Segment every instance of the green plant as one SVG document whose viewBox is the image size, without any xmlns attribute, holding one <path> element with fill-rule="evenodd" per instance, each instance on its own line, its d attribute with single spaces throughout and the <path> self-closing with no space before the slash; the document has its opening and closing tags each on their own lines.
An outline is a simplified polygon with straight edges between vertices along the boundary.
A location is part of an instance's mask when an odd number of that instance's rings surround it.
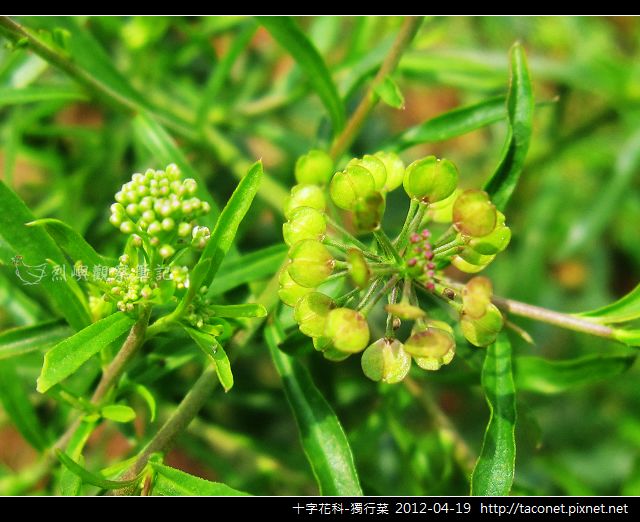
<svg viewBox="0 0 640 522">
<path fill-rule="evenodd" d="M 636 119 L 638 82 L 632 68 L 640 42 L 624 29 L 605 19 L 312 18 L 1 18 L 0 125 L 4 179 L 0 186 L 0 429 L 0 449 L 15 430 L 38 454 L 15 467 L 0 450 L 0 493 L 211 495 L 256 494 L 545 494 L 638 493 L 640 427 L 632 414 L 638 402 L 633 365 L 640 342 L 637 238 L 639 141 Z M 593 440 L 588 433 L 603 424 L 611 435 Z M 535 55 L 530 74 L 524 47 Z M 41 177 L 36 185 L 27 184 L 31 170 Z M 554 310 L 594 310 L 572 314 Z"/>
</svg>

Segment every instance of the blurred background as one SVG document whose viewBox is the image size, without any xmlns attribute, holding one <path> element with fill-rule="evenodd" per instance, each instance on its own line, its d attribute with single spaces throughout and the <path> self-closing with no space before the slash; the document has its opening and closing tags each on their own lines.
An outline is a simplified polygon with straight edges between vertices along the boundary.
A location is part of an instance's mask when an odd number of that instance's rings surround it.
<svg viewBox="0 0 640 522">
<path fill-rule="evenodd" d="M 505 214 L 514 234 L 510 247 L 487 268 L 497 294 L 566 312 L 588 310 L 605 304 L 633 289 L 640 279 L 640 19 L 619 17 L 428 17 L 394 76 L 406 100 L 403 111 L 379 104 L 351 149 L 354 156 L 378 151 L 402 132 L 444 112 L 507 92 L 509 47 L 519 39 L 527 51 L 537 104 L 532 142 L 521 182 Z M 133 92 L 159 115 L 218 203 L 225 203 L 246 163 L 261 157 L 270 176 L 288 191 L 296 158 L 313 147 L 326 147 L 332 136 L 326 112 L 293 60 L 250 18 L 53 17 L 19 19 L 64 54 L 82 53 L 78 62 L 94 79 L 109 73 L 108 63 L 122 74 L 122 92 Z M 26 48 L 0 40 L 0 173 L 39 217 L 55 217 L 72 225 L 102 254 L 119 255 L 123 240 L 107 220 L 114 192 L 136 171 L 165 166 L 144 144 L 150 138 L 132 125 L 132 112 L 112 100 L 91 97 L 88 91 Z M 640 374 L 637 365 L 619 377 L 584 387 L 518 394 L 518 449 L 514 494 L 640 494 Z M 259 335 L 234 364 L 236 385 L 231 394 L 215 394 L 167 459 L 171 466 L 257 494 L 314 494 L 316 486 L 298 440 L 297 429 L 265 345 Z M 430 413 L 403 386 L 379 386 L 363 377 L 357 357 L 336 365 L 312 353 L 304 362 L 344 424 L 366 494 L 466 494 L 468 483 L 455 462 L 451 440 L 433 425 Z M 391 45 L 402 19 L 393 17 L 313 17 L 296 19 L 325 59 L 348 109 L 353 110 L 373 73 Z M 416 379 L 450 419 L 475 455 L 479 450 L 488 415 L 477 372 L 460 357 L 436 374 L 416 373 Z M 451 140 L 416 145 L 401 153 L 406 163 L 428 154 L 448 157 L 458 165 L 463 187 L 478 187 L 490 175 L 500 156 L 507 124 L 500 122 Z M 515 320 L 535 338 L 535 347 L 518 341 L 517 353 L 561 360 L 592 353 L 629 353 L 622 345 L 519 319 Z M 161 405 L 160 418 L 166 417 L 198 376 L 199 362 L 181 357 L 180 347 L 170 341 L 154 347 L 156 357 L 171 370 L 144 377 Z M 0 328 L 29 324 L 48 317 L 39 294 L 20 286 L 4 256 L 0 272 Z M 280 191 L 256 201 L 239 233 L 238 252 L 245 254 L 281 242 Z M 15 478 L 25 475 L 38 457 L 9 422 L 0 405 L 0 484 L 6 492 L 21 492 Z M 128 454 L 133 432 L 111 425 L 92 436 L 86 464 L 95 469 Z M 43 354 L 22 356 L 19 372 L 52 436 L 64 430 L 53 402 L 34 391 Z M 391 228 L 404 218 L 406 202 L 390 198 L 386 218 Z M 226 295 L 239 300 L 261 289 L 262 280 Z M 27 492 L 47 492 L 48 482 Z"/>
</svg>

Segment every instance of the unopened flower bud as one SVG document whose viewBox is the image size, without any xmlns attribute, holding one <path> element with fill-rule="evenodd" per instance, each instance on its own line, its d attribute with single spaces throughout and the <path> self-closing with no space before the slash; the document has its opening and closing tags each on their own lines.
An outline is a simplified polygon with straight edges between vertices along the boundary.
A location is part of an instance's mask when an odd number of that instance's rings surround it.
<svg viewBox="0 0 640 522">
<path fill-rule="evenodd" d="M 161 257 L 165 259 L 172 256 L 175 252 L 175 250 L 171 245 L 165 244 L 159 249 L 159 253 Z"/>
</svg>

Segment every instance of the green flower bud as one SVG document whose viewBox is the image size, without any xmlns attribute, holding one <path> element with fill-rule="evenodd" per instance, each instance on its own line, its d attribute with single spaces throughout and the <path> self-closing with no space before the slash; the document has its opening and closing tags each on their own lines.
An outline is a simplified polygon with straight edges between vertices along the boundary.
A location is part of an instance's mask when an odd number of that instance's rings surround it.
<svg viewBox="0 0 640 522">
<path fill-rule="evenodd" d="M 144 212 L 145 211 L 154 209 L 153 208 L 153 202 L 154 202 L 153 198 L 149 197 L 146 197 L 142 198 L 138 205 L 140 210 Z"/>
<path fill-rule="evenodd" d="M 386 204 L 385 200 L 381 193 L 377 192 L 373 192 L 358 200 L 355 205 L 355 226 L 359 231 L 366 232 L 377 230 L 380 226 L 384 213 Z"/>
<path fill-rule="evenodd" d="M 327 316 L 331 309 L 335 306 L 333 300 L 326 295 L 319 292 L 311 292 L 299 299 L 295 306 L 294 314 L 294 318 L 299 325 L 300 331 L 308 336 L 315 337 L 319 337 L 323 335 Z"/>
<path fill-rule="evenodd" d="M 194 179 L 190 178 L 188 178 L 183 181 L 183 187 L 186 194 L 190 195 L 194 195 L 197 191 L 197 183 Z"/>
<path fill-rule="evenodd" d="M 317 240 L 305 239 L 295 244 L 289 251 L 289 257 L 291 261 L 288 268 L 288 271 L 294 281 L 302 286 L 309 287 L 316 287 L 326 280 L 332 272 L 335 261 L 326 247 Z"/>
<path fill-rule="evenodd" d="M 502 329 L 504 322 L 501 312 L 491 302 L 486 306 L 485 314 L 478 318 L 471 317 L 463 312 L 460 323 L 461 329 L 464 336 L 471 344 L 482 347 L 487 346 L 495 341 L 498 334 Z"/>
<path fill-rule="evenodd" d="M 131 203 L 126 206 L 126 212 L 129 216 L 133 217 L 137 217 L 138 213 L 139 213 L 139 209 L 138 205 L 134 203 Z"/>
<path fill-rule="evenodd" d="M 210 238 L 210 231 L 208 227 L 200 226 L 194 226 L 192 233 L 192 238 L 191 245 L 196 248 L 200 249 L 204 249 L 208 242 Z"/>
<path fill-rule="evenodd" d="M 122 204 L 124 204 L 126 201 L 125 195 L 123 191 L 119 191 L 115 194 L 114 198 L 116 201 Z"/>
<path fill-rule="evenodd" d="M 174 229 L 175 225 L 175 221 L 171 218 L 164 218 L 161 223 L 162 229 L 166 231 L 170 231 Z"/>
<path fill-rule="evenodd" d="M 152 223 L 156 218 L 155 213 L 151 210 L 147 210 L 142 213 L 142 219 L 148 223 Z"/>
<path fill-rule="evenodd" d="M 191 224 L 186 222 L 180 222 L 178 226 L 178 235 L 181 237 L 187 237 L 191 235 L 192 233 L 192 228 L 193 228 Z"/>
<path fill-rule="evenodd" d="M 385 167 L 386 171 L 386 180 L 384 185 L 384 189 L 386 192 L 390 192 L 402 185 L 405 172 L 405 165 L 404 163 L 397 154 L 390 152 L 385 152 L 381 151 L 376 153 L 374 156 L 381 160 Z"/>
<path fill-rule="evenodd" d="M 395 304 L 389 304 L 385 306 L 387 312 L 404 320 L 415 320 L 426 317 L 426 314 L 423 310 L 416 306 L 411 305 L 408 303 L 401 303 L 403 302 Z"/>
<path fill-rule="evenodd" d="M 291 190 L 290 196 L 286 202 L 284 208 L 285 218 L 290 219 L 296 209 L 302 207 L 310 207 L 322 212 L 325 210 L 326 206 L 325 197 L 322 189 L 315 185 L 295 185 Z"/>
<path fill-rule="evenodd" d="M 375 186 L 375 190 L 382 190 L 385 186 L 387 175 L 386 167 L 383 161 L 379 158 L 373 155 L 366 155 L 362 158 L 355 158 L 348 162 L 347 167 L 354 165 L 362 167 L 368 170 L 374 178 Z"/>
<path fill-rule="evenodd" d="M 142 238 L 138 235 L 137 234 L 133 234 L 131 237 L 131 243 L 133 246 L 138 248 L 142 246 L 143 242 L 142 243 Z"/>
<path fill-rule="evenodd" d="M 485 264 L 479 265 L 475 265 L 470 263 L 466 261 L 461 257 L 456 255 L 451 258 L 451 262 L 453 266 L 454 266 L 459 270 L 466 273 L 477 273 L 483 270 L 487 265 Z"/>
<path fill-rule="evenodd" d="M 413 198 L 428 203 L 433 203 L 444 200 L 454 192 L 458 182 L 458 174 L 457 169 L 451 161 L 444 159 L 440 160 L 433 156 L 428 156 L 409 165 L 406 170 L 403 181 L 403 185 L 408 195 Z"/>
<path fill-rule="evenodd" d="M 109 220 L 111 224 L 119 228 L 121 228 L 120 227 L 122 223 L 122 216 L 118 214 L 111 214 Z"/>
<path fill-rule="evenodd" d="M 131 221 L 125 221 L 120 224 L 120 231 L 125 234 L 132 234 L 135 229 L 134 223 Z"/>
<path fill-rule="evenodd" d="M 371 273 L 363 254 L 358 248 L 350 248 L 347 252 L 347 261 L 349 264 L 349 275 L 351 280 L 354 285 L 362 289 L 366 288 L 369 284 Z"/>
<path fill-rule="evenodd" d="M 161 224 L 157 221 L 154 221 L 148 225 L 147 230 L 148 234 L 152 235 L 156 235 L 162 232 L 162 228 Z"/>
<path fill-rule="evenodd" d="M 280 272 L 279 279 L 279 283 L 280 285 L 278 293 L 280 300 L 287 305 L 293 307 L 297 304 L 298 300 L 307 294 L 314 291 L 314 289 L 301 286 L 294 281 L 289 274 L 287 268 L 285 268 Z"/>
<path fill-rule="evenodd" d="M 366 168 L 356 165 L 349 165 L 344 171 L 335 173 L 330 184 L 330 195 L 335 204 L 339 207 L 346 210 L 353 210 L 357 202 L 375 191 L 375 181 L 373 175 Z"/>
<path fill-rule="evenodd" d="M 361 364 L 362 369 L 365 375 L 370 379 L 377 382 L 381 381 L 385 383 L 392 384 L 397 383 L 403 380 L 409 372 L 411 365 L 411 356 L 403 349 L 403 345 L 397 340 L 383 338 L 376 341 L 367 348 L 362 355 Z"/>
<path fill-rule="evenodd" d="M 175 163 L 171 163 L 166 167 L 165 172 L 169 179 L 172 180 L 177 180 L 181 177 L 181 172 L 179 168 Z"/>
<path fill-rule="evenodd" d="M 289 221 L 283 225 L 283 236 L 286 244 L 290 246 L 304 239 L 313 239 L 320 240 L 324 236 L 326 229 L 326 221 L 324 215 L 316 209 L 309 207 L 299 207 L 293 212 Z"/>
<path fill-rule="evenodd" d="M 461 193 L 456 200 L 453 207 L 453 224 L 455 229 L 467 236 L 476 237 L 480 237 L 488 235 L 495 229 L 497 220 L 497 212 L 495 207 L 491 202 L 487 193 L 481 190 L 470 189 Z"/>
<path fill-rule="evenodd" d="M 332 158 L 325 152 L 321 150 L 314 149 L 309 151 L 306 155 L 299 157 L 295 166 L 295 177 L 298 184 L 312 184 L 321 185 L 326 183 L 330 178 L 333 172 L 334 166 Z"/>
<path fill-rule="evenodd" d="M 175 249 L 170 245 L 166 244 L 159 249 L 159 253 L 161 257 L 165 259 L 171 256 L 175 253 Z"/>
<path fill-rule="evenodd" d="M 365 317 L 359 312 L 346 308 L 338 308 L 329 312 L 326 322 L 324 335 L 330 339 L 337 350 L 349 353 L 357 353 L 365 349 L 369 340 L 369 328 Z"/>
</svg>

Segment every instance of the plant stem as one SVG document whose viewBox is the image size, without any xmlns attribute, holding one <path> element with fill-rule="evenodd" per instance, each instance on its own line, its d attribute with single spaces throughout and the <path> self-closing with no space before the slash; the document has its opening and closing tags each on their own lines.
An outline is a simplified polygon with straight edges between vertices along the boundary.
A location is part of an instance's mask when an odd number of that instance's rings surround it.
<svg viewBox="0 0 640 522">
<path fill-rule="evenodd" d="M 359 105 L 351 116 L 344 129 L 336 138 L 331 147 L 330 154 L 334 160 L 338 160 L 351 145 L 372 109 L 374 108 L 378 100 L 375 90 L 384 80 L 386 76 L 392 73 L 397 66 L 403 54 L 413 39 L 425 17 L 418 16 L 405 18 L 392 47 L 387 55 Z"/>
<path fill-rule="evenodd" d="M 368 247 L 347 230 L 330 217 L 329 215 L 325 214 L 325 218 L 328 224 L 337 232 L 341 234 L 347 238 L 351 242 L 362 250 L 363 252 L 368 250 Z"/>
<path fill-rule="evenodd" d="M 413 197 L 410 201 L 410 205 L 401 231 L 393 243 L 400 251 L 402 248 L 400 245 L 406 244 L 409 228 L 417 210 L 419 203 Z"/>
<path fill-rule="evenodd" d="M 382 248 L 394 259 L 395 263 L 399 266 L 403 266 L 403 261 L 398 252 L 385 232 L 381 229 L 374 231 L 374 236 Z"/>
<path fill-rule="evenodd" d="M 378 291 L 369 295 L 367 301 L 363 303 L 358 307 L 360 312 L 366 317 L 368 314 L 380 299 L 383 296 L 391 289 L 394 288 L 399 278 L 397 275 L 395 275 L 387 281 L 387 283 Z"/>
<path fill-rule="evenodd" d="M 386 324 L 385 335 L 388 338 L 394 338 L 394 315 L 388 312 Z M 396 304 L 398 295 L 398 287 L 399 286 L 395 285 L 389 295 L 388 299 L 388 303 L 392 305 Z"/>
</svg>

